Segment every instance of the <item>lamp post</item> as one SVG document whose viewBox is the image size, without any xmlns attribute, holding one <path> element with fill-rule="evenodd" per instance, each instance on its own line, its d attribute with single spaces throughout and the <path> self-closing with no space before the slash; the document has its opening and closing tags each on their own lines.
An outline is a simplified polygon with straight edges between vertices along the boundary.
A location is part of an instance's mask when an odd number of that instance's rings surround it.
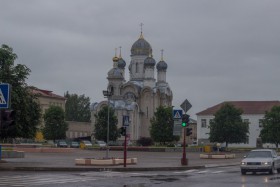
<svg viewBox="0 0 280 187">
<path fill-rule="evenodd" d="M 108 109 L 107 124 L 107 137 L 106 152 L 106 158 L 109 158 L 109 145 L 108 147 L 109 139 L 109 108 L 110 100 L 110 96 L 112 96 L 112 92 L 107 89 L 108 90 L 103 90 L 103 94 L 105 98 L 108 98 Z"/>
</svg>

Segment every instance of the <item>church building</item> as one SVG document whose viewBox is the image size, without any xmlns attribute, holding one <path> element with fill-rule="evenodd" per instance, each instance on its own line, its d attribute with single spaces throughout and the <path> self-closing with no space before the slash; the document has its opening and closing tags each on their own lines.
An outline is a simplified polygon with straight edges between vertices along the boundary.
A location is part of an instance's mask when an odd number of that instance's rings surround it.
<svg viewBox="0 0 280 187">
<path fill-rule="evenodd" d="M 127 129 L 128 138 L 133 142 L 142 137 L 150 137 L 149 128 L 151 124 L 150 121 L 159 106 L 172 106 L 172 102 L 173 96 L 172 91 L 166 79 L 168 65 L 163 59 L 163 49 L 161 52 L 161 60 L 157 64 L 153 56 L 153 51 L 151 45 L 144 38 L 142 31 L 141 30 L 140 38 L 131 46 L 131 60 L 128 66 L 129 80 L 125 80 L 126 69 L 127 65 L 120 52 L 119 57 L 117 57 L 117 53 L 113 59 L 113 67 L 108 72 L 107 78 L 108 80 L 107 90 L 112 94 L 109 98 L 110 107 L 113 107 L 118 120 L 118 128 L 122 127 L 123 123 L 123 116 L 129 116 L 129 126 Z M 100 109 L 108 104 L 107 100 L 98 103 L 94 103 L 91 108 L 92 112 L 92 124 L 95 124 L 94 114 L 98 113 Z M 157 76 L 155 79 L 155 73 Z"/>
</svg>

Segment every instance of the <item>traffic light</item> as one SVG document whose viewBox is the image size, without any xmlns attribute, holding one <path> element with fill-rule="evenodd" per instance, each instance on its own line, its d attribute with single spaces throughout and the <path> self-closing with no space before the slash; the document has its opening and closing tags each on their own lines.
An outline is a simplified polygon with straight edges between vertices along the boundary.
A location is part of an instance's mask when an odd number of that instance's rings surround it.
<svg viewBox="0 0 280 187">
<path fill-rule="evenodd" d="M 1 121 L 0 126 L 1 136 L 6 135 L 7 135 L 7 132 L 13 130 L 15 126 L 15 111 L 13 110 L 2 110 L 1 113 Z"/>
<path fill-rule="evenodd" d="M 186 128 L 186 136 L 190 136 L 192 133 L 192 128 Z"/>
<path fill-rule="evenodd" d="M 191 117 L 187 114 L 183 114 L 182 117 L 182 127 L 184 127 L 188 126 L 189 120 L 190 120 L 189 117 Z"/>
<path fill-rule="evenodd" d="M 126 134 L 126 127 L 121 127 L 119 131 L 122 136 L 125 136 Z"/>
</svg>

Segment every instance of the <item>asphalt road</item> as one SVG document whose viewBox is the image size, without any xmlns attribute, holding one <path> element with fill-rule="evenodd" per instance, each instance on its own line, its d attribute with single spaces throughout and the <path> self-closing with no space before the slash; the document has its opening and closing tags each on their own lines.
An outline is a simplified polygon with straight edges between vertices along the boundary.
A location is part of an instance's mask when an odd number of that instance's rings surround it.
<svg viewBox="0 0 280 187">
<path fill-rule="evenodd" d="M 0 186 L 9 187 L 51 187 L 90 187 L 94 186 L 103 187 L 150 187 L 154 186 L 167 187 L 181 187 L 185 186 L 192 187 L 238 187 L 279 187 L 280 183 L 280 174 L 269 175 L 266 173 L 248 174 L 244 176 L 240 174 L 240 168 L 237 166 L 231 166 L 229 167 L 221 167 L 198 169 L 192 169 L 181 171 L 158 171 L 136 172 L 112 172 L 108 171 L 100 172 L 22 172 L 16 171 L 14 172 L 0 171 Z"/>
</svg>

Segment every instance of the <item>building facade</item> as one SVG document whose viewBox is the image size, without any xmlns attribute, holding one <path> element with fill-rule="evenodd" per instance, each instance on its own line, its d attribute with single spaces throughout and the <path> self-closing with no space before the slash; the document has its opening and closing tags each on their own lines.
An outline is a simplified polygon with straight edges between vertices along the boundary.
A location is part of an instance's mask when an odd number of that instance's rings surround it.
<svg viewBox="0 0 280 187">
<path fill-rule="evenodd" d="M 135 141 L 142 137 L 150 137 L 149 129 L 150 125 L 150 120 L 154 115 L 154 113 L 159 106 L 172 106 L 173 93 L 166 80 L 167 64 L 163 59 L 163 49 L 161 55 L 161 60 L 157 64 L 153 56 L 152 46 L 144 39 L 142 31 L 139 38 L 131 47 L 131 60 L 128 67 L 129 79 L 128 81 L 125 80 L 126 68 L 126 61 L 121 57 L 121 50 L 118 58 L 116 55 L 113 59 L 113 66 L 111 70 L 109 70 L 107 78 L 108 80 L 107 90 L 113 94 L 109 98 L 110 107 L 113 107 L 118 120 L 118 128 L 122 127 L 123 116 L 128 114 L 130 123 L 128 129 L 128 136 L 131 141 Z M 92 104 L 92 123 L 94 127 L 95 122 L 94 115 L 103 107 L 108 104 L 108 100 Z M 157 76 L 155 79 L 155 73 Z"/>
<path fill-rule="evenodd" d="M 280 101 L 227 101 L 229 102 L 224 102 L 217 105 L 211 107 L 196 114 L 197 116 L 197 133 L 198 143 L 201 144 L 205 144 L 209 143 L 209 136 L 210 128 L 209 130 L 210 121 L 214 118 L 214 114 L 220 109 L 223 104 L 228 103 L 232 104 L 233 105 L 237 108 L 242 109 L 243 113 L 241 117 L 244 121 L 249 122 L 249 138 L 247 143 L 245 144 L 229 144 L 229 147 L 257 147 L 257 146 L 259 139 L 260 132 L 262 128 L 262 121 L 264 117 L 266 111 L 270 111 L 273 106 L 280 106 Z M 220 142 L 218 143 L 222 143 L 224 142 Z"/>
<path fill-rule="evenodd" d="M 39 104 L 41 109 L 42 115 L 40 122 L 40 128 L 44 127 L 44 123 L 43 114 L 44 116 L 46 110 L 51 106 L 58 106 L 62 108 L 65 112 L 65 108 L 66 98 L 62 96 L 56 94 L 51 91 L 47 90 L 44 90 L 36 88 L 32 88 L 31 90 L 33 94 L 37 95 L 37 101 Z M 75 139 L 75 138 L 91 136 L 93 130 L 90 122 L 85 122 L 67 121 L 68 125 L 68 129 L 66 132 L 66 138 L 69 139 Z M 43 136 L 41 132 L 37 132 L 36 135 L 36 141 L 40 142 L 44 140 Z"/>
</svg>

